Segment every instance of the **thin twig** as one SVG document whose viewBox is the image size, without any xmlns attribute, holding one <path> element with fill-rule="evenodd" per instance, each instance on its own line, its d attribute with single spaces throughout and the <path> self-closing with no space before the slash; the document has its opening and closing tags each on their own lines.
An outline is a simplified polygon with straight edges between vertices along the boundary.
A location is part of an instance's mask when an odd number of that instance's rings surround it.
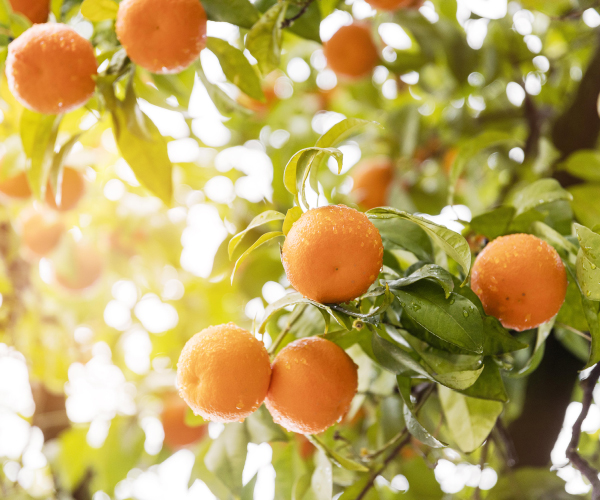
<svg viewBox="0 0 600 500">
<path fill-rule="evenodd" d="M 300 305 L 298 311 L 294 310 L 289 317 L 287 325 L 285 327 L 279 334 L 267 351 L 269 355 L 273 355 L 285 337 L 292 327 L 302 314 L 306 306 Z"/>
<path fill-rule="evenodd" d="M 384 472 L 387 467 L 393 460 L 397 456 L 401 449 L 409 443 L 411 439 L 411 435 L 406 432 L 406 436 L 390 453 L 386 458 L 379 469 L 372 473 L 367 483 L 355 499 L 356 500 L 362 500 L 367 494 L 374 484 L 375 479 Z"/>
<path fill-rule="evenodd" d="M 299 12 L 293 16 L 287 19 L 283 20 L 282 24 L 281 25 L 281 29 L 283 29 L 287 28 L 293 24 L 293 22 L 300 18 L 307 10 L 308 8 L 311 4 L 313 0 L 307 0 L 302 6 Z"/>
<path fill-rule="evenodd" d="M 598 476 L 599 471 L 595 469 L 579 454 L 577 450 L 582 430 L 582 426 L 583 422 L 587 416 L 593 399 L 593 391 L 600 377 L 600 363 L 597 363 L 587 378 L 580 383 L 583 391 L 582 410 L 573 427 L 571 440 L 566 451 L 566 456 L 570 461 L 582 474 L 588 480 L 592 487 L 592 500 L 600 500 L 600 480 Z"/>
<path fill-rule="evenodd" d="M 577 329 L 566 324 L 560 322 L 556 322 L 554 325 L 569 331 L 591 342 L 591 337 L 587 334 Z"/>
</svg>

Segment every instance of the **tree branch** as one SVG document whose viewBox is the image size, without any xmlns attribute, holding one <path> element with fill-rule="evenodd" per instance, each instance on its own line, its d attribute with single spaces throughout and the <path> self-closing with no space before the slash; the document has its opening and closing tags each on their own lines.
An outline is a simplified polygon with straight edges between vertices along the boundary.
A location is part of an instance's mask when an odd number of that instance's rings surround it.
<svg viewBox="0 0 600 500">
<path fill-rule="evenodd" d="M 587 416 L 593 399 L 593 391 L 600 377 L 600 363 L 597 363 L 588 377 L 580 383 L 583 391 L 582 410 L 573 427 L 572 436 L 571 440 L 567 448 L 566 455 L 570 461 L 592 485 L 592 500 L 600 500 L 600 480 L 598 476 L 599 471 L 593 468 L 577 451 L 578 446 L 581 434 L 581 429 L 583 422 Z"/>
<path fill-rule="evenodd" d="M 293 22 L 300 18 L 307 10 L 313 1 L 314 0 L 307 0 L 301 7 L 298 13 L 289 18 L 284 20 L 281 25 L 281 29 L 283 29 L 287 28 L 293 24 Z"/>
</svg>

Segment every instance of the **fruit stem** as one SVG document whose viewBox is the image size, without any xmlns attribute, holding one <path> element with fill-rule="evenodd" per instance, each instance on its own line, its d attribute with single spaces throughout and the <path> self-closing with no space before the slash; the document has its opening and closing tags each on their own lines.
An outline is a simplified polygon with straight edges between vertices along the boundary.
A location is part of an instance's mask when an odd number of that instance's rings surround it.
<svg viewBox="0 0 600 500">
<path fill-rule="evenodd" d="M 560 322 L 556 322 L 554 325 L 569 331 L 591 342 L 591 337 L 587 334 L 566 324 Z"/>
<path fill-rule="evenodd" d="M 275 340 L 269 348 L 267 352 L 271 356 L 273 355 L 291 328 L 300 317 L 304 311 L 305 305 L 299 305 L 292 313 L 292 314 L 288 316 L 288 320 L 287 324 L 283 330 L 279 334 Z"/>
</svg>

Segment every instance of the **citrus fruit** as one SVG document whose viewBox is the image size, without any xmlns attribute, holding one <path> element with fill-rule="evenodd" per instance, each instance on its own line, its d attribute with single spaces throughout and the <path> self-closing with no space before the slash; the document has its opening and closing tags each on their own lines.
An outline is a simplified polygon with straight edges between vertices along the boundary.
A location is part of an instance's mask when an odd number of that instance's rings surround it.
<svg viewBox="0 0 600 500">
<path fill-rule="evenodd" d="M 64 268 L 56 269 L 56 279 L 61 285 L 69 290 L 76 291 L 82 290 L 91 286 L 98 280 L 102 273 L 103 265 L 102 257 L 93 245 L 86 243 L 77 243 L 71 250 L 68 262 L 63 262 Z"/>
<path fill-rule="evenodd" d="M 320 337 L 310 337 L 297 340 L 289 344 L 279 352 L 273 363 L 271 381 L 265 403 L 275 422 L 290 431 L 305 434 L 320 433 L 342 419 L 349 409 L 358 385 L 357 367 L 345 351 L 335 344 Z"/>
<path fill-rule="evenodd" d="M 479 297 L 486 313 L 499 319 L 504 327 L 519 331 L 534 328 L 547 321 L 557 314 L 566 297 L 567 279 L 565 268 L 556 250 L 546 242 L 534 236 L 526 234 L 514 234 L 497 238 L 486 246 L 476 259 L 472 269 L 471 286 L 473 290 Z"/>
<path fill-rule="evenodd" d="M 387 201 L 394 174 L 394 169 L 393 164 L 388 158 L 372 158 L 364 161 L 358 164 L 352 171 L 351 176 L 354 181 L 352 191 L 354 199 L 366 210 L 387 205 Z"/>
<path fill-rule="evenodd" d="M 25 199 L 32 195 L 27 176 L 25 172 L 21 172 L 13 176 L 0 181 L 0 192 L 11 197 Z"/>
<path fill-rule="evenodd" d="M 206 425 L 202 425 L 194 427 L 188 426 L 185 422 L 185 417 L 188 407 L 184 400 L 180 398 L 177 394 L 170 394 L 164 401 L 163 411 L 161 413 L 161 420 L 164 432 L 164 443 L 171 448 L 176 448 L 186 446 L 199 440 L 206 435 L 207 431 Z"/>
<path fill-rule="evenodd" d="M 423 0 L 366 0 L 371 6 L 379 10 L 393 11 L 395 10 L 411 8 L 414 9 L 419 8 L 423 4 Z"/>
<path fill-rule="evenodd" d="M 338 303 L 350 301 L 365 293 L 378 276 L 383 260 L 383 247 L 381 237 L 377 229 L 363 213 L 343 205 L 323 207 L 307 211 L 294 223 L 285 240 L 282 252 L 282 261 L 288 280 L 295 289 L 306 297 L 321 303 Z"/>
<path fill-rule="evenodd" d="M 22 227 L 22 234 L 24 245 L 37 255 L 44 256 L 50 253 L 58 244 L 65 230 L 64 224 L 56 220 L 48 220 L 36 212 L 25 220 Z"/>
<path fill-rule="evenodd" d="M 206 43 L 207 16 L 199 0 L 125 0 L 120 3 L 116 23 L 117 37 L 134 63 L 154 73 L 168 74 L 182 71 L 198 58 Z"/>
<path fill-rule="evenodd" d="M 60 206 L 57 206 L 55 194 L 50 184 L 47 185 L 45 198 L 48 205 L 55 210 L 66 211 L 73 209 L 77 204 L 83 195 L 85 188 L 85 183 L 82 175 L 79 171 L 69 167 L 65 167 L 63 171 Z"/>
<path fill-rule="evenodd" d="M 186 344 L 180 355 L 177 371 L 177 381 L 180 395 L 198 416 L 216 422 L 229 422 L 242 421 L 256 410 L 262 403 L 267 393 L 271 374 L 269 357 L 263 343 L 257 340 L 250 332 L 230 323 L 207 328 L 193 336 Z"/>
<path fill-rule="evenodd" d="M 20 13 L 30 20 L 34 24 L 45 23 L 48 19 L 50 8 L 50 0 L 10 0 L 11 6 L 14 12 Z"/>
<path fill-rule="evenodd" d="M 56 114 L 69 112 L 83 105 L 92 97 L 95 87 L 94 77 L 97 73 L 97 65 L 92 44 L 67 25 L 46 23 L 34 25 L 9 44 L 6 65 L 6 74 L 9 88 L 18 101 L 30 110 L 46 114 Z"/>
<path fill-rule="evenodd" d="M 324 45 L 324 53 L 330 68 L 338 75 L 356 79 L 364 77 L 370 74 L 375 67 L 379 59 L 377 49 L 372 39 L 370 31 L 368 26 L 361 23 L 354 23 L 347 26 L 342 26 Z"/>
</svg>

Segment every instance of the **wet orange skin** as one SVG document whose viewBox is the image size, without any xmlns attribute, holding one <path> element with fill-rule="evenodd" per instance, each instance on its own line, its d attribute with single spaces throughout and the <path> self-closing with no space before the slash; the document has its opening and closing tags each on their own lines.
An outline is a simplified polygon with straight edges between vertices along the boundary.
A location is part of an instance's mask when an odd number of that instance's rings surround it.
<svg viewBox="0 0 600 500">
<path fill-rule="evenodd" d="M 95 77 L 97 73 L 97 65 L 93 47 L 88 40 L 82 37 L 72 28 L 66 25 L 45 23 L 34 25 L 9 44 L 6 65 L 6 73 L 9 89 L 18 101 L 30 110 L 45 114 L 57 114 L 69 112 L 85 104 L 93 95 L 95 88 Z"/>
<path fill-rule="evenodd" d="M 290 431 L 303 434 L 314 434 L 322 432 L 342 419 L 349 409 L 358 386 L 357 367 L 345 351 L 335 344 L 320 337 L 310 337 L 297 340 L 289 344 L 279 352 L 273 363 L 271 381 L 265 403 L 275 422 Z"/>
<path fill-rule="evenodd" d="M 285 240 L 282 252 L 282 261 L 288 279 L 294 288 L 306 297 L 321 303 L 338 303 L 350 301 L 366 292 L 376 279 L 383 263 L 383 245 L 379 232 L 363 213 L 342 205 L 336 205 L 309 210 L 294 223 Z"/>
<path fill-rule="evenodd" d="M 486 313 L 499 319 L 505 328 L 521 331 L 534 328 L 547 321 L 557 314 L 565 299 L 567 286 L 567 277 L 565 268 L 558 253 L 547 242 L 528 234 L 514 234 L 497 238 L 486 246 L 478 256 L 473 266 L 471 278 L 471 287 L 479 297 Z"/>
</svg>

